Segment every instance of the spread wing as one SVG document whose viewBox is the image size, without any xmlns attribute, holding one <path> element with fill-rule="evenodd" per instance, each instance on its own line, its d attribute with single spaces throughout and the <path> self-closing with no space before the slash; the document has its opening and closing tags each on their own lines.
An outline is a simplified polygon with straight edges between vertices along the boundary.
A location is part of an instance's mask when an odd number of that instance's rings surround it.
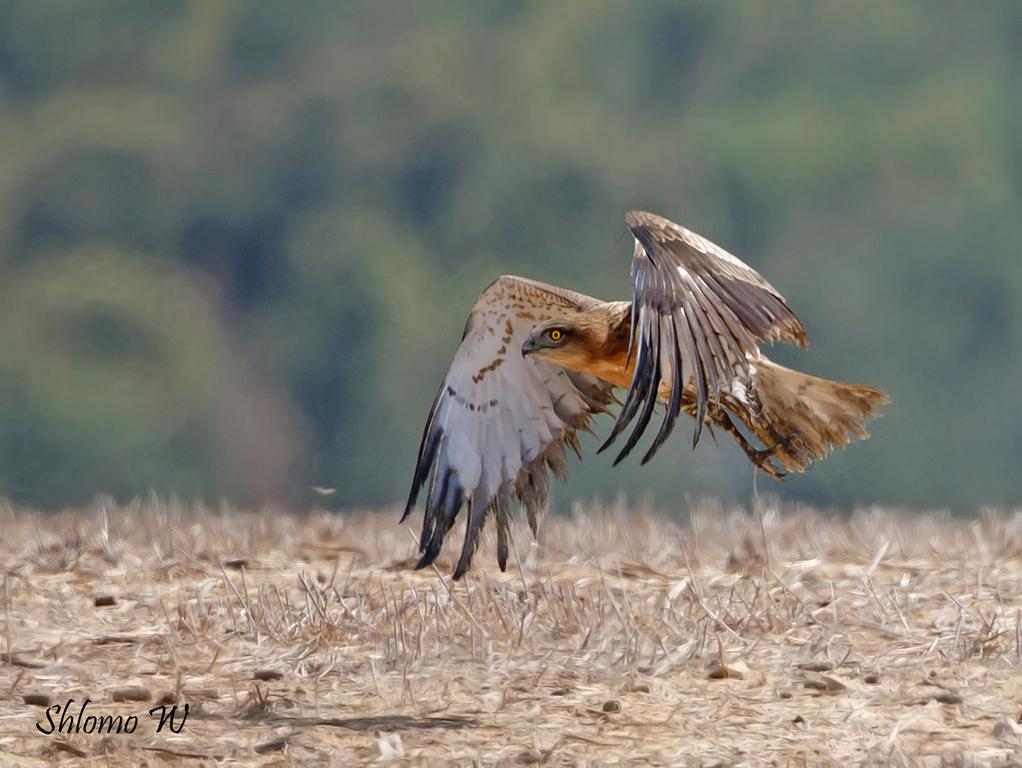
<svg viewBox="0 0 1022 768">
<path fill-rule="evenodd" d="M 673 222 L 650 213 L 634 211 L 627 214 L 626 223 L 636 239 L 632 265 L 633 297 L 629 353 L 637 356 L 627 398 L 603 451 L 638 416 L 638 420 L 615 464 L 628 455 L 649 423 L 662 380 L 670 387 L 668 405 L 660 429 L 641 463 L 647 462 L 670 435 L 682 406 L 682 390 L 691 382 L 696 396 L 696 425 L 693 444 L 699 440 L 709 401 L 716 401 L 738 376 L 748 377 L 750 362 L 759 357 L 758 343 L 784 340 L 807 346 L 806 332 L 783 298 L 760 274 L 720 247 Z"/>
<path fill-rule="evenodd" d="M 576 430 L 587 429 L 592 414 L 603 411 L 611 399 L 611 386 L 591 376 L 571 372 L 533 357 L 523 357 L 521 347 L 544 308 L 552 303 L 579 307 L 586 298 L 561 289 L 517 278 L 502 277 L 486 289 L 472 310 L 464 337 L 427 418 L 403 521 L 410 514 L 422 487 L 428 483 L 420 548 L 420 568 L 433 562 L 463 505 L 468 507 L 463 549 L 453 577 L 457 580 L 468 568 L 488 512 L 493 512 L 497 521 L 498 561 L 502 570 L 506 567 L 509 506 L 514 497 L 525 507 L 535 533 L 537 514 L 546 503 L 550 471 L 564 480 L 566 445 L 579 452 Z"/>
</svg>

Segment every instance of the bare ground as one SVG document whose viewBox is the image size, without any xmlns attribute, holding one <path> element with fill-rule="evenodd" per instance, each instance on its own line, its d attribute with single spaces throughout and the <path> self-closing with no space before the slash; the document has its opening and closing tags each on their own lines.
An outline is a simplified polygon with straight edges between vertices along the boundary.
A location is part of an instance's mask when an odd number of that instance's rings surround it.
<svg viewBox="0 0 1022 768">
<path fill-rule="evenodd" d="M 681 523 L 648 513 L 587 509 L 569 518 L 548 517 L 538 545 L 521 526 L 515 534 L 517 557 L 506 575 L 497 571 L 489 539 L 463 583 L 449 581 L 450 557 L 433 570 L 413 571 L 415 539 L 393 511 L 349 516 L 213 511 L 154 502 L 121 508 L 103 502 L 80 512 L 45 517 L 0 506 L 3 632 L 0 689 L 0 765 L 355 765 L 367 763 L 481 765 L 1022 765 L 1020 618 L 1022 610 L 1022 513 L 988 513 L 975 520 L 864 509 L 846 518 L 767 503 L 759 515 L 700 503 Z M 136 714 L 140 719 L 134 734 L 39 733 L 49 707 L 91 699 L 87 714 Z M 181 733 L 157 732 L 147 711 L 161 702 L 190 706 Z"/>
</svg>

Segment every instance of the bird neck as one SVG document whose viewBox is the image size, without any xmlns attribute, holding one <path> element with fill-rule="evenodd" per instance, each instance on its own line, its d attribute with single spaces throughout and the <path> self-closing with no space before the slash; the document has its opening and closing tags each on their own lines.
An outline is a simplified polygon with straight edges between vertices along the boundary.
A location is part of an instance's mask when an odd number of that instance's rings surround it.
<svg viewBox="0 0 1022 768">
<path fill-rule="evenodd" d="M 631 302 L 614 302 L 609 304 L 605 312 L 605 329 L 606 335 L 597 353 L 589 355 L 583 371 L 623 388 L 627 388 L 631 380 L 634 357 L 626 363 L 631 325 Z"/>
</svg>

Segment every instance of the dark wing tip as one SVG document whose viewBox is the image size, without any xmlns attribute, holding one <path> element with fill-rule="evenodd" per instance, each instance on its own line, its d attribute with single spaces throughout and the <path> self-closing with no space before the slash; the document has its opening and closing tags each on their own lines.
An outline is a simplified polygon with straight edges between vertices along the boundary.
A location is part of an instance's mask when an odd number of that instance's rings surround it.
<svg viewBox="0 0 1022 768">
<path fill-rule="evenodd" d="M 471 546 L 467 543 L 463 546 L 462 551 L 454 571 L 451 578 L 455 581 L 459 580 L 470 570 L 475 548 L 475 542 L 472 542 Z"/>
<path fill-rule="evenodd" d="M 414 471 L 410 492 L 401 518 L 399 523 L 403 523 L 408 518 L 416 503 L 418 495 L 426 481 L 429 473 L 435 461 L 440 441 L 443 436 L 443 430 L 435 427 L 434 419 L 442 397 L 446 383 L 443 381 L 431 405 L 423 431 Z"/>
<path fill-rule="evenodd" d="M 677 335 L 677 324 L 673 320 L 668 327 L 667 340 L 672 358 L 671 371 L 671 384 L 670 395 L 663 421 L 659 430 L 653 442 L 639 464 L 644 465 L 650 461 L 673 431 L 677 417 L 680 413 L 683 389 L 681 381 L 684 372 L 681 357 L 681 353 Z"/>
<path fill-rule="evenodd" d="M 488 500 L 486 492 L 480 493 L 478 487 L 468 504 L 468 515 L 465 526 L 465 535 L 460 556 L 452 577 L 457 582 L 470 568 L 478 543 L 481 532 L 484 527 L 489 506 L 484 506 Z M 486 501 L 480 502 L 480 496 Z"/>
<path fill-rule="evenodd" d="M 436 554 L 431 557 L 429 553 L 423 553 L 418 561 L 414 567 L 414 570 L 420 570 L 432 564 L 436 557 Z"/>
<path fill-rule="evenodd" d="M 423 538 L 420 542 L 420 547 L 421 555 L 415 567 L 415 570 L 420 570 L 431 565 L 437 558 L 442 550 L 444 536 L 444 532 L 433 531 L 428 538 Z"/>
<path fill-rule="evenodd" d="M 412 488 L 410 492 L 400 519 L 398 524 L 403 524 L 410 516 L 416 505 L 418 495 L 421 489 L 421 484 Z"/>
</svg>

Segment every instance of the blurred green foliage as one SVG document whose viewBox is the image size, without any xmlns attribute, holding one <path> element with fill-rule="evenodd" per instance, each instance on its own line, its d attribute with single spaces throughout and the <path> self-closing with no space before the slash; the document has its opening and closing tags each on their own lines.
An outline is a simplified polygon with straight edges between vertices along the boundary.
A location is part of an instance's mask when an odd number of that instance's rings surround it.
<svg viewBox="0 0 1022 768">
<path fill-rule="evenodd" d="M 0 0 L 0 494 L 47 507 L 80 501 L 98 492 L 309 501 L 309 485 L 335 486 L 337 506 L 394 502 L 405 492 L 422 422 L 477 292 L 498 273 L 524 274 L 609 298 L 627 297 L 630 244 L 622 214 L 638 206 L 662 213 L 715 240 L 754 265 L 782 290 L 810 330 L 812 351 L 774 350 L 780 360 L 818 374 L 886 387 L 894 400 L 869 443 L 857 445 L 777 488 L 817 503 L 881 502 L 961 507 L 1022 501 L 1022 258 L 1022 5 L 1008 2 L 720 3 L 359 2 L 256 0 Z M 587 460 L 555 499 L 652 491 L 661 505 L 691 493 L 744 497 L 753 475 L 735 447 L 706 440 L 694 454 L 682 436 L 649 467 L 608 471 L 605 457 Z"/>
</svg>

